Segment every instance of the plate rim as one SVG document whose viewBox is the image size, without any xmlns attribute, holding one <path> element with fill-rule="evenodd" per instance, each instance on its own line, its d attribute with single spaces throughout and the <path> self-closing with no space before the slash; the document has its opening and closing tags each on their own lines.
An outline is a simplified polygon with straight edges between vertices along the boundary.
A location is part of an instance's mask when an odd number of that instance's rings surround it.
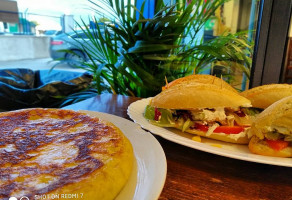
<svg viewBox="0 0 292 200">
<path fill-rule="evenodd" d="M 156 126 L 149 123 L 145 118 L 141 121 L 142 120 L 137 119 L 134 113 L 134 109 L 138 106 L 144 105 L 144 108 L 153 97 L 141 99 L 132 103 L 128 106 L 127 113 L 130 118 L 136 123 L 140 125 L 144 129 L 149 130 L 152 134 L 157 135 L 165 139 L 187 147 L 213 154 L 230 158 L 245 161 L 263 164 L 267 164 L 271 165 L 287 167 L 292 167 L 292 158 L 285 158 L 265 156 L 255 154 L 251 153 L 239 152 L 234 153 L 229 150 L 225 149 L 221 149 L 217 147 L 213 147 L 202 143 L 191 140 L 190 139 L 179 135 L 165 128 Z M 239 144 L 235 144 L 224 142 L 222 143 L 232 146 L 237 146 L 244 147 L 244 145 Z M 212 139 L 207 139 L 211 141 L 218 142 Z M 148 122 L 147 124 L 143 123 L 143 120 Z M 140 114 L 143 116 L 143 113 L 137 112 Z M 246 146 L 247 150 L 249 148 Z"/>
</svg>

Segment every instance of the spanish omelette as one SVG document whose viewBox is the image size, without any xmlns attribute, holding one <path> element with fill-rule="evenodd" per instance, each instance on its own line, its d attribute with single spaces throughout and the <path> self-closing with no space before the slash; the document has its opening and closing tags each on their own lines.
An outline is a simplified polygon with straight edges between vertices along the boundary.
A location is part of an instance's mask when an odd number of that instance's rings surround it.
<svg viewBox="0 0 292 200">
<path fill-rule="evenodd" d="M 52 197 L 67 199 L 66 197 L 77 197 L 76 199 L 84 199 L 88 200 L 103 199 L 111 199 L 115 198 L 125 184 L 130 175 L 134 158 L 132 146 L 130 142 L 116 126 L 106 121 L 77 112 L 69 110 L 55 109 L 34 108 L 0 113 L 0 199 L 5 199 L 12 196 L 18 198 L 25 196 L 31 199 L 52 199 Z"/>
</svg>

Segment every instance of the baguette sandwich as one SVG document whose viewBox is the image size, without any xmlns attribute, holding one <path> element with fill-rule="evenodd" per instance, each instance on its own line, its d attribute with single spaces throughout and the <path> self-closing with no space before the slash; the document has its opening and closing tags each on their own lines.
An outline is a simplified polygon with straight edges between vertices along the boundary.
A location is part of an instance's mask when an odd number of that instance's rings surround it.
<svg viewBox="0 0 292 200">
<path fill-rule="evenodd" d="M 180 78 L 177 79 L 165 85 L 162 89 L 163 90 L 167 89 L 178 84 L 198 83 L 209 84 L 217 85 L 218 86 L 232 91 L 237 93 L 237 90 L 235 89 L 225 81 L 215 76 L 204 74 L 198 74 L 194 75 L 191 75 Z"/>
<path fill-rule="evenodd" d="M 222 87 L 213 84 L 191 83 L 186 82 L 171 86 L 151 99 L 150 103 L 146 107 L 144 114 L 144 117 L 149 120 L 152 124 L 163 127 L 171 127 L 179 129 L 186 132 L 222 141 L 241 144 L 248 144 L 249 139 L 248 138 L 247 132 L 251 124 L 247 115 L 245 114 L 244 109 L 250 107 L 251 105 L 250 101 L 236 93 Z"/>
<path fill-rule="evenodd" d="M 283 157 L 292 157 L 292 96 L 288 96 L 274 103 L 258 115 L 251 128 L 251 134 L 253 135 L 249 143 L 249 148 L 252 153 L 268 156 Z"/>
</svg>

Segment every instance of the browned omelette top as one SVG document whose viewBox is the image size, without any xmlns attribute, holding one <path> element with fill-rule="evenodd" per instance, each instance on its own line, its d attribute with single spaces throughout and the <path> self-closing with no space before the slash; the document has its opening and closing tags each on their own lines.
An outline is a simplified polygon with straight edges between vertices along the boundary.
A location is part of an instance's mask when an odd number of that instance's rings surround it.
<svg viewBox="0 0 292 200">
<path fill-rule="evenodd" d="M 27 109 L 12 112 L 0 113 L 0 198 L 6 198 L 10 196 L 19 196 L 23 195 L 30 196 L 37 194 L 43 194 L 68 184 L 79 181 L 90 173 L 102 167 L 105 163 L 95 155 L 111 156 L 119 151 L 122 136 L 119 133 L 113 125 L 107 124 L 100 120 L 74 111 L 57 109 Z"/>
</svg>

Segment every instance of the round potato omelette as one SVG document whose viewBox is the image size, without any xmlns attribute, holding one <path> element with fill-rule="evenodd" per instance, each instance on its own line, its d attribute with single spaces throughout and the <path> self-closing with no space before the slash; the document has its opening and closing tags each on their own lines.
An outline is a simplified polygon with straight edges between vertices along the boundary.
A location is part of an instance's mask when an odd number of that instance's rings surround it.
<svg viewBox="0 0 292 200">
<path fill-rule="evenodd" d="M 0 113 L 0 199 L 7 199 L 11 197 L 15 197 L 19 199 L 24 196 L 30 199 L 72 199 L 99 200 L 114 199 L 118 194 L 126 183 L 131 173 L 134 158 L 132 146 L 130 142 L 116 126 L 106 121 L 75 111 L 59 109 L 53 109 L 34 108 Z"/>
</svg>

